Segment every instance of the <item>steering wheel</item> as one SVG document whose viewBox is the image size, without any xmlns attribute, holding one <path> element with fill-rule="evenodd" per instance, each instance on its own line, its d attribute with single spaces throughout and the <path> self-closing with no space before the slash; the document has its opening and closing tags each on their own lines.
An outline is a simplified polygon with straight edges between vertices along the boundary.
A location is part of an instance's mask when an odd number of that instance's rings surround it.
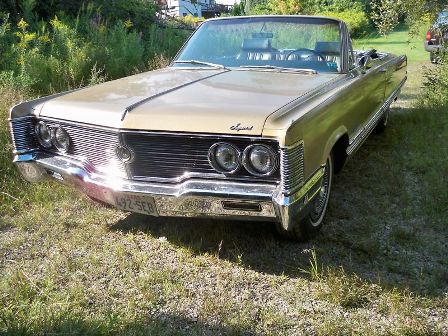
<svg viewBox="0 0 448 336">
<path fill-rule="evenodd" d="M 303 58 L 307 59 L 311 57 L 313 54 L 314 55 L 321 59 L 321 61 L 326 61 L 325 57 L 323 55 L 316 51 L 312 49 L 304 48 L 298 48 L 300 49 L 296 49 L 288 53 L 287 57 L 286 55 L 286 60 L 289 60 L 290 56 L 294 54 L 304 52 L 304 51 L 309 53 L 312 54 L 312 55 L 309 55 L 306 57 Z"/>
</svg>

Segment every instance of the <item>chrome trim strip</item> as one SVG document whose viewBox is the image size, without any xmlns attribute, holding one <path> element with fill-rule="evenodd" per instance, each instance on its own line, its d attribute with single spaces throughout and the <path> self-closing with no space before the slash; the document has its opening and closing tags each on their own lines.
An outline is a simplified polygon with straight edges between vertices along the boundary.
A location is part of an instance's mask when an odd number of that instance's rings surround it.
<svg viewBox="0 0 448 336">
<path fill-rule="evenodd" d="M 233 138 L 246 140 L 261 141 L 259 140 L 265 141 L 278 142 L 279 141 L 277 137 L 271 137 L 253 136 L 233 134 L 209 133 L 202 133 L 180 132 L 153 131 L 140 130 L 126 129 L 119 129 L 120 134 L 121 133 L 149 134 L 160 135 L 187 136 L 185 137 L 191 136 L 203 138 Z"/>
<path fill-rule="evenodd" d="M 408 78 L 406 76 L 400 83 L 395 91 L 391 95 L 384 103 L 381 107 L 366 124 L 363 129 L 356 137 L 351 140 L 350 144 L 347 149 L 347 155 L 352 155 L 362 144 L 367 138 L 373 130 L 376 125 L 384 113 L 398 96 L 399 93 Z"/>
<path fill-rule="evenodd" d="M 108 127 L 85 123 L 78 122 L 62 119 L 60 119 L 42 116 L 35 119 L 40 120 L 49 120 L 55 122 L 61 122 L 70 124 L 74 125 L 78 125 L 111 132 L 115 131 L 121 133 L 151 134 L 158 135 L 170 135 L 187 136 L 185 137 L 191 136 L 209 138 L 215 137 L 224 138 L 231 138 L 244 139 L 256 141 L 260 140 L 267 141 L 277 142 L 279 141 L 278 137 L 268 137 L 256 136 L 242 135 L 232 134 L 210 133 L 202 133 L 180 132 L 173 132 L 161 131 L 147 130 L 127 129 Z M 27 118 L 31 116 L 21 117 L 22 118 Z"/>
</svg>

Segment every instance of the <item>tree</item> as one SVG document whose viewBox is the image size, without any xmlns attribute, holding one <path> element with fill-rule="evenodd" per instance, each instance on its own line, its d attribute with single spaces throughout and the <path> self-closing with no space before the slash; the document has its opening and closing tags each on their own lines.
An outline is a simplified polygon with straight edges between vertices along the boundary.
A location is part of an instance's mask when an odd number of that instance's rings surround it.
<svg viewBox="0 0 448 336">
<path fill-rule="evenodd" d="M 245 1 L 243 0 L 238 3 L 236 3 L 234 4 L 230 13 L 233 16 L 241 16 L 245 15 Z"/>
<path fill-rule="evenodd" d="M 283 14 L 287 15 L 302 14 L 310 14 L 314 12 L 316 2 L 312 0 L 268 0 L 268 6 L 273 14 Z"/>
<path fill-rule="evenodd" d="M 447 0 L 371 0 L 371 6 L 372 10 L 371 17 L 381 34 L 386 34 L 392 30 L 398 25 L 400 18 L 405 17 L 407 22 L 411 28 L 412 31 L 417 28 L 424 18 L 433 17 L 447 4 Z"/>
</svg>

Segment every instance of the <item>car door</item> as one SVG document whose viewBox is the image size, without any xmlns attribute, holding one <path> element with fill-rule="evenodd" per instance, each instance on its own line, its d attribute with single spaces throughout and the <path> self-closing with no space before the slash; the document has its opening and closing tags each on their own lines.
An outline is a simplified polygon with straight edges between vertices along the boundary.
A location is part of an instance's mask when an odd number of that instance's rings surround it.
<svg viewBox="0 0 448 336">
<path fill-rule="evenodd" d="M 345 123 L 349 131 L 350 140 L 352 141 L 360 135 L 374 115 L 381 107 L 384 103 L 385 85 L 385 68 L 383 62 L 379 59 L 369 59 L 367 66 L 365 68 L 358 64 L 358 60 L 354 60 L 349 73 L 353 79 L 348 92 L 345 97 L 346 102 L 347 116 Z"/>
</svg>

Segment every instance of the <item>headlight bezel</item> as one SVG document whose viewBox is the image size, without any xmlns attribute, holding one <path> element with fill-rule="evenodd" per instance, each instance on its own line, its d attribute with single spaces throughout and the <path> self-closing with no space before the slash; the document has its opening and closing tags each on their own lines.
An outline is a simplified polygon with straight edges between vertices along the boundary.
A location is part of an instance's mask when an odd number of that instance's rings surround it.
<svg viewBox="0 0 448 336">
<path fill-rule="evenodd" d="M 234 174 L 240 170 L 242 166 L 242 162 L 241 158 L 242 154 L 240 149 L 234 145 L 231 144 L 226 142 L 219 142 L 214 144 L 210 147 L 210 148 L 208 152 L 208 160 L 211 166 L 218 172 L 223 174 L 230 175 Z M 221 146 L 227 146 L 231 148 L 235 151 L 236 156 L 236 160 L 237 166 L 232 170 L 226 170 L 221 166 L 217 160 L 216 155 L 216 150 Z"/>
<path fill-rule="evenodd" d="M 278 157 L 274 150 L 269 146 L 264 144 L 260 144 L 256 143 L 248 146 L 245 149 L 242 156 L 242 163 L 245 169 L 251 174 L 258 177 L 268 177 L 273 175 L 277 171 L 279 164 Z M 254 167 L 253 163 L 250 158 L 251 151 L 257 147 L 262 147 L 267 150 L 270 155 L 273 162 L 271 170 L 265 173 L 260 172 Z"/>
<path fill-rule="evenodd" d="M 52 130 L 52 141 L 53 145 L 59 152 L 63 153 L 67 153 L 69 150 L 71 146 L 71 141 L 70 137 L 68 133 L 63 127 L 59 125 L 55 125 L 51 130 Z M 67 145 L 65 146 L 61 145 L 61 144 L 57 138 L 56 132 L 60 130 L 65 134 L 65 135 L 67 139 Z"/>
<path fill-rule="evenodd" d="M 35 126 L 34 128 L 36 137 L 38 142 L 43 148 L 47 149 L 51 149 L 53 146 L 53 140 L 52 129 L 48 124 L 43 121 L 39 121 Z M 45 127 L 46 128 L 49 135 L 49 138 L 47 143 L 42 137 L 40 129 L 41 127 Z"/>
</svg>

